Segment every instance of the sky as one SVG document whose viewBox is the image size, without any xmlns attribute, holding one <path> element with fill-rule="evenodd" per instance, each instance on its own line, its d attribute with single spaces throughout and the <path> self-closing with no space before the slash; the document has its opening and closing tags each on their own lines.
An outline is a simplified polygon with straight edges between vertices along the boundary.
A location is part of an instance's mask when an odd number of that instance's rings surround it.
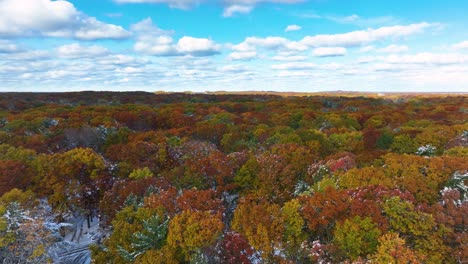
<svg viewBox="0 0 468 264">
<path fill-rule="evenodd" d="M 195 92 L 214 91 L 286 91 L 307 92 L 330 91 L 400 92 L 468 92 L 468 0 L 399 0 L 387 1 L 365 0 L 93 0 L 0 0 L 0 91 L 55 92 L 90 90 L 111 91 L 191 91 Z"/>
</svg>

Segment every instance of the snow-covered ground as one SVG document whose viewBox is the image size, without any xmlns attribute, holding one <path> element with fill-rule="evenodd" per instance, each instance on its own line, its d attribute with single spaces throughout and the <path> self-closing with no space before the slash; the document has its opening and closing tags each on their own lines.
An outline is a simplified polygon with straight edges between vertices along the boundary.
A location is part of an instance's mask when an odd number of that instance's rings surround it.
<svg viewBox="0 0 468 264">
<path fill-rule="evenodd" d="M 49 250 L 49 253 L 53 259 L 54 263 L 67 264 L 91 264 L 91 253 L 88 245 L 96 243 L 101 236 L 99 229 L 99 218 L 94 216 L 90 222 L 90 227 L 84 217 L 72 219 L 75 224 L 72 224 L 66 231 L 65 236 L 63 241 L 55 243 Z"/>
</svg>

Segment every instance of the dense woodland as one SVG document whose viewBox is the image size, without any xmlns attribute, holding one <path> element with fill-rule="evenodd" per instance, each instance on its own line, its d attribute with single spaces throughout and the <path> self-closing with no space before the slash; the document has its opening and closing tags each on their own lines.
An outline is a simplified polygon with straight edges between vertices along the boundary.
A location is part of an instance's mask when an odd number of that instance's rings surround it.
<svg viewBox="0 0 468 264">
<path fill-rule="evenodd" d="M 468 215 L 468 105 L 466 96 L 431 97 L 409 96 L 395 97 L 359 96 L 289 96 L 268 95 L 112 93 L 85 92 L 62 94 L 0 94 L 0 263 L 46 263 L 55 259 L 51 249 L 64 238 L 67 229 L 88 224 L 98 218 L 100 227 L 90 246 L 93 263 L 412 263 L 468 263 L 467 219 Z"/>
</svg>

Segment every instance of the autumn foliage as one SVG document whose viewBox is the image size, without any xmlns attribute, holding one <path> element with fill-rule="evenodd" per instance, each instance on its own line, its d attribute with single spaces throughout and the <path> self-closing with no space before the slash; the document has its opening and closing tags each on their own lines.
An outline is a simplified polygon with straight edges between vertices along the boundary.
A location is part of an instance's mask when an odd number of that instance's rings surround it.
<svg viewBox="0 0 468 264">
<path fill-rule="evenodd" d="M 270 95 L 110 93 L 85 92 L 64 94 L 0 94 L 0 262 L 30 260 L 38 263 L 50 261 L 47 250 L 55 241 L 43 226 L 45 207 L 58 222 L 72 215 L 99 216 L 103 237 L 91 247 L 93 262 L 101 263 L 468 263 L 466 222 L 468 214 L 468 120 L 466 96 L 341 97 L 320 95 L 303 97 Z"/>
</svg>

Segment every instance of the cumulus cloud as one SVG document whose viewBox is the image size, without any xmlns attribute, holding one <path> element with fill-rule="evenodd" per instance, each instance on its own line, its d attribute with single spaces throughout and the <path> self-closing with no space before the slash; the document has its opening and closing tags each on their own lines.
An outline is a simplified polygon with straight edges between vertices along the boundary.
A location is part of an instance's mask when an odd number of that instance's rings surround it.
<svg viewBox="0 0 468 264">
<path fill-rule="evenodd" d="M 89 17 L 80 21 L 80 25 L 79 29 L 74 32 L 66 33 L 65 32 L 64 36 L 71 36 L 77 39 L 84 40 L 111 39 L 122 39 L 130 37 L 131 34 L 120 26 L 109 24 L 107 24 L 97 20 L 96 18 Z"/>
<path fill-rule="evenodd" d="M 24 48 L 22 48 L 16 52 L 4 53 L 0 52 L 0 62 L 4 62 L 5 63 L 13 61 L 19 61 L 17 62 L 26 61 L 41 61 L 49 59 L 51 56 L 50 52 L 45 50 L 28 50 Z"/>
<path fill-rule="evenodd" d="M 115 66 L 124 67 L 136 67 L 148 64 L 151 62 L 147 59 L 132 56 L 120 54 L 111 54 L 106 56 L 102 57 L 97 60 L 96 61 L 97 64 L 106 66 L 110 66 L 115 67 Z"/>
<path fill-rule="evenodd" d="M 307 1 L 305 0 L 222 0 L 222 5 L 224 6 L 223 17 L 231 17 L 237 14 L 245 14 L 249 13 L 253 10 L 255 6 L 261 3 L 293 4 Z M 187 10 L 204 3 L 210 2 L 210 0 L 113 0 L 114 2 L 122 4 L 165 4 L 172 8 Z"/>
<path fill-rule="evenodd" d="M 230 17 L 236 14 L 246 14 L 251 12 L 255 6 L 261 3 L 266 3 L 289 4 L 293 4 L 303 2 L 306 0 L 224 0 L 225 8 L 223 14 L 224 17 Z"/>
<path fill-rule="evenodd" d="M 228 58 L 231 60 L 249 60 L 253 59 L 257 57 L 257 52 L 253 51 L 248 51 L 244 52 L 233 52 L 229 54 Z"/>
<path fill-rule="evenodd" d="M 315 18 L 321 18 L 336 22 L 336 23 L 345 24 L 350 24 L 362 27 L 377 26 L 379 26 L 397 24 L 399 20 L 397 18 L 390 16 L 385 16 L 366 18 L 360 16 L 356 14 L 351 14 L 353 15 L 345 16 L 319 16 Z"/>
<path fill-rule="evenodd" d="M 468 62 L 468 55 L 459 54 L 453 53 L 430 53 L 424 52 L 426 53 L 422 53 L 407 55 L 390 55 L 383 60 L 388 63 L 397 64 L 416 64 L 437 65 L 441 65 L 460 64 Z"/>
<path fill-rule="evenodd" d="M 405 45 L 397 45 L 393 44 L 379 49 L 376 51 L 383 53 L 403 53 L 408 51 L 410 49 Z"/>
<path fill-rule="evenodd" d="M 238 64 L 234 64 L 236 65 L 226 65 L 220 68 L 221 73 L 222 72 L 229 73 L 240 73 L 245 72 L 249 70 L 246 66 Z"/>
<path fill-rule="evenodd" d="M 341 47 L 320 47 L 322 48 L 318 48 L 314 49 L 313 54 L 314 56 L 319 57 L 331 57 L 342 56 L 346 55 L 347 50 L 345 48 Z"/>
<path fill-rule="evenodd" d="M 132 25 L 130 27 L 132 31 L 140 34 L 153 35 L 170 35 L 174 33 L 173 31 L 160 29 L 154 24 L 152 18 L 148 17 L 149 18 L 144 19 L 141 21 Z"/>
<path fill-rule="evenodd" d="M 298 56 L 300 55 L 294 56 L 290 56 L 279 55 L 272 57 L 272 60 L 277 61 L 303 61 L 307 59 L 307 57 L 305 56 Z"/>
<path fill-rule="evenodd" d="M 131 30 L 137 35 L 137 40 L 133 47 L 135 51 L 146 54 L 158 56 L 174 56 L 178 55 L 177 51 L 174 45 L 172 36 L 173 32 L 161 29 L 156 26 L 153 22 L 151 18 L 147 18 L 131 26 Z"/>
<path fill-rule="evenodd" d="M 364 53 L 369 52 L 375 50 L 375 47 L 371 45 L 369 45 L 367 46 L 361 47 L 359 50 L 359 52 Z"/>
<path fill-rule="evenodd" d="M 140 37 L 134 45 L 134 50 L 140 53 L 159 56 L 173 56 L 178 55 L 177 51 L 174 45 L 173 46 L 173 41 L 172 37 L 163 35 L 161 36 L 146 36 Z"/>
<path fill-rule="evenodd" d="M 334 56 L 342 56 L 346 54 L 346 47 L 350 47 L 361 46 L 375 42 L 390 39 L 394 39 L 408 36 L 422 32 L 428 28 L 432 27 L 436 24 L 422 23 L 414 24 L 402 26 L 401 25 L 356 31 L 340 34 L 334 34 L 307 36 L 299 41 L 292 41 L 286 38 L 274 36 L 264 37 L 248 37 L 242 42 L 236 45 L 228 46 L 235 51 L 256 51 L 257 48 L 263 48 L 271 50 L 275 50 L 293 52 L 302 52 L 307 50 L 311 47 L 315 47 L 314 55 L 319 57 Z M 393 49 L 392 53 L 395 53 L 399 48 L 399 52 L 403 52 L 405 46 L 395 46 L 388 46 L 387 53 Z M 368 52 L 376 48 L 372 46 L 366 46 L 359 51 L 362 52 Z"/>
<path fill-rule="evenodd" d="M 344 23 L 351 23 L 356 21 L 360 19 L 360 17 L 358 15 L 354 14 L 353 15 L 342 17 L 334 17 L 330 20 L 333 20 L 337 22 Z"/>
<path fill-rule="evenodd" d="M 183 36 L 177 43 L 176 48 L 179 53 L 192 55 L 195 56 L 207 56 L 211 55 L 218 54 L 220 49 L 220 45 L 216 43 L 209 39 L 203 38 L 196 38 L 187 36 Z"/>
<path fill-rule="evenodd" d="M 224 9 L 223 16 L 226 17 L 230 17 L 236 14 L 245 14 L 249 13 L 253 10 L 253 6 L 252 6 L 233 5 Z"/>
<path fill-rule="evenodd" d="M 299 26 L 294 24 L 295 25 L 288 25 L 285 30 L 285 32 L 296 31 L 300 30 L 303 28 Z"/>
<path fill-rule="evenodd" d="M 251 43 L 249 43 L 245 41 L 236 45 L 231 45 L 233 44 L 226 45 L 234 51 L 243 52 L 255 51 L 256 49 L 256 47 Z"/>
<path fill-rule="evenodd" d="M 205 1 L 201 0 L 114 0 L 114 2 L 119 3 L 127 3 L 140 4 L 144 3 L 157 4 L 166 4 L 170 7 L 172 8 L 185 9 L 189 9 Z"/>
<path fill-rule="evenodd" d="M 293 70 L 304 70 L 317 68 L 317 64 L 306 62 L 287 62 L 289 63 L 277 64 L 272 66 L 272 69 L 277 70 L 288 70 L 286 71 Z"/>
<path fill-rule="evenodd" d="M 270 49 L 275 49 L 286 46 L 290 41 L 288 39 L 280 37 L 268 37 L 264 38 L 254 37 L 247 37 L 245 41 L 246 44 L 255 46 L 259 46 Z"/>
<path fill-rule="evenodd" d="M 82 58 L 93 58 L 106 55 L 110 53 L 108 49 L 104 47 L 96 45 L 88 46 L 84 46 L 80 44 L 76 43 L 72 44 L 70 44 L 61 46 L 56 49 L 59 56 L 60 57 L 69 59 Z"/>
<path fill-rule="evenodd" d="M 257 37 L 247 37 L 243 42 L 236 45 L 230 47 L 235 51 L 254 51 L 258 48 L 262 48 L 272 50 L 278 50 L 292 52 L 298 52 L 307 50 L 309 47 L 301 43 L 295 41 L 291 41 L 285 38 L 281 37 L 267 37 L 263 38 Z"/>
<path fill-rule="evenodd" d="M 311 72 L 307 71 L 290 71 L 286 70 L 284 71 L 279 71 L 276 75 L 276 76 L 281 77 L 303 77 L 310 76 L 311 74 Z"/>
<path fill-rule="evenodd" d="M 381 40 L 399 38 L 408 36 L 423 32 L 426 29 L 434 26 L 434 24 L 424 23 L 405 25 L 399 25 L 386 27 L 382 27 L 375 29 L 360 30 L 341 34 L 328 34 L 311 36 L 307 36 L 301 40 L 301 43 L 309 46 L 318 47 L 337 46 L 346 47 L 359 46 Z"/>
<path fill-rule="evenodd" d="M 10 41 L 4 40 L 0 40 L 0 53 L 15 53 L 21 51 L 21 48 L 15 43 Z"/>
<path fill-rule="evenodd" d="M 145 72 L 145 70 L 144 68 L 132 67 L 121 67 L 116 69 L 115 72 L 125 74 L 139 74 Z"/>
<path fill-rule="evenodd" d="M 304 2 L 306 0 L 225 0 L 224 2 L 230 5 L 245 5 L 252 6 L 261 3 L 271 3 L 288 4 L 292 4 Z"/>
<path fill-rule="evenodd" d="M 2 0 L 0 3 L 0 36 L 9 37 L 26 37 L 43 36 L 73 38 L 83 40 L 110 39 L 121 39 L 130 37 L 130 33 L 120 26 L 109 24 L 99 21 L 95 18 L 87 16 L 76 9 L 72 3 L 64 0 L 55 1 L 47 0 Z"/>
<path fill-rule="evenodd" d="M 175 43 L 171 35 L 174 33 L 171 31 L 163 30 L 154 25 L 151 19 L 148 18 L 138 23 L 131 26 L 132 30 L 137 33 L 137 40 L 133 47 L 135 51 L 149 55 L 162 56 L 180 56 L 184 55 L 199 56 L 209 56 L 217 54 L 220 52 L 221 46 L 210 39 L 185 36 L 179 39 L 177 43 Z"/>
<path fill-rule="evenodd" d="M 463 49 L 468 49 L 468 41 L 462 41 L 464 42 L 460 42 L 453 45 L 453 48 L 456 49 L 462 50 Z"/>
</svg>

